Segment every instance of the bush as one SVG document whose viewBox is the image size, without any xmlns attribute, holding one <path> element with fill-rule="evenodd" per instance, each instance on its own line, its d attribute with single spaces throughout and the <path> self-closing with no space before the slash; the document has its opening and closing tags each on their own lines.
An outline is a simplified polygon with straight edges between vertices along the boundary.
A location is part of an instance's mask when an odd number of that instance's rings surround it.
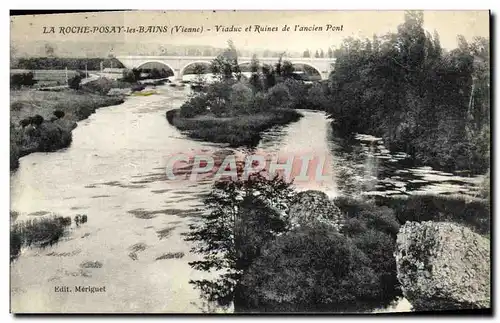
<svg viewBox="0 0 500 323">
<path fill-rule="evenodd" d="M 293 103 L 292 101 L 292 97 L 287 86 L 282 83 L 279 83 L 268 90 L 267 95 L 267 100 L 271 107 L 278 107 L 287 108 L 291 107 Z"/>
<path fill-rule="evenodd" d="M 322 85 L 318 83 L 315 83 L 308 89 L 307 94 L 307 100 L 308 108 L 316 109 L 320 110 L 324 110 L 328 103 L 328 100 L 325 94 L 325 91 Z"/>
<path fill-rule="evenodd" d="M 170 76 L 173 76 L 172 72 L 170 72 L 164 69 L 160 69 L 154 68 L 149 72 L 149 78 L 153 79 L 157 79 L 166 78 Z"/>
<path fill-rule="evenodd" d="M 207 102 L 206 95 L 200 94 L 192 97 L 187 101 L 181 105 L 180 110 L 180 117 L 187 118 L 191 118 L 200 115 L 208 113 L 207 106 Z"/>
<path fill-rule="evenodd" d="M 38 136 L 38 147 L 39 151 L 49 152 L 57 150 L 63 147 L 68 147 L 72 140 L 72 135 L 70 130 L 66 129 L 62 129 L 60 125 L 52 123 L 45 123 L 38 129 L 41 130 L 37 132 Z"/>
<path fill-rule="evenodd" d="M 25 127 L 31 124 L 31 118 L 25 118 L 21 120 L 20 119 L 19 125 L 20 123 L 20 126 L 24 128 Z"/>
<path fill-rule="evenodd" d="M 145 89 L 146 87 L 146 85 L 142 84 L 135 84 L 131 86 L 131 91 L 134 92 L 139 92 Z"/>
<path fill-rule="evenodd" d="M 291 94 L 293 101 L 293 107 L 298 108 L 305 108 L 306 104 L 305 103 L 308 97 L 307 94 L 308 86 L 302 82 L 300 81 L 295 80 L 291 78 L 287 78 L 283 83 L 289 90 L 290 95 Z"/>
<path fill-rule="evenodd" d="M 54 116 L 58 119 L 60 119 L 64 117 L 65 115 L 65 113 L 63 111 L 59 110 L 55 110 L 53 113 Z"/>
<path fill-rule="evenodd" d="M 31 123 L 36 126 L 38 127 L 39 126 L 44 122 L 44 118 L 40 115 L 36 114 L 38 115 L 35 115 L 35 116 L 31 118 Z"/>
<path fill-rule="evenodd" d="M 76 90 L 78 90 L 80 87 L 80 85 L 82 78 L 79 74 L 77 74 L 68 80 L 68 84 L 69 88 Z"/>
<path fill-rule="evenodd" d="M 236 82 L 232 80 L 227 80 L 223 82 L 218 82 L 212 83 L 207 86 L 206 91 L 207 104 L 210 108 L 211 112 L 218 116 L 225 117 L 230 115 L 231 110 L 230 101 L 232 85 Z"/>
<path fill-rule="evenodd" d="M 129 69 L 124 69 L 122 72 L 122 80 L 126 82 L 133 83 L 135 83 L 137 80 L 133 71 Z"/>
<path fill-rule="evenodd" d="M 82 85 L 82 89 L 87 92 L 96 93 L 101 95 L 105 95 L 110 91 L 113 86 L 114 82 L 113 81 L 103 77 L 101 77 L 96 80 L 86 83 Z"/>
<path fill-rule="evenodd" d="M 10 84 L 11 88 L 15 89 L 19 89 L 23 86 L 33 86 L 36 82 L 34 78 L 34 74 L 31 72 L 27 72 L 29 73 L 12 74 L 10 80 Z"/>
<path fill-rule="evenodd" d="M 378 206 L 374 203 L 347 197 L 338 197 L 333 200 L 335 205 L 340 208 L 346 219 L 346 224 L 343 229 L 343 232 L 350 236 L 365 232 L 368 229 L 374 229 L 390 235 L 395 239 L 399 230 L 400 225 L 398 222 L 395 212 L 390 208 L 386 206 Z"/>
<path fill-rule="evenodd" d="M 380 283 L 376 274 L 370 266 L 370 259 L 354 245 L 350 239 L 332 230 L 327 225 L 319 225 L 315 227 L 301 227 L 277 238 L 263 248 L 261 257 L 257 258 L 248 271 L 242 278 L 241 286 L 239 290 L 238 302 L 245 303 L 245 310 L 254 310 L 274 312 L 292 312 L 315 311 L 332 312 L 353 310 L 357 311 L 371 309 L 378 306 L 378 300 L 380 292 Z"/>
<path fill-rule="evenodd" d="M 22 102 L 14 102 L 10 104 L 11 111 L 18 111 L 22 110 L 23 106 L 24 106 Z"/>
<path fill-rule="evenodd" d="M 265 94 L 261 92 L 257 92 L 254 96 L 254 98 L 251 106 L 251 110 L 256 113 L 265 111 L 269 110 L 270 106 L 269 101 L 268 103 L 268 98 Z"/>
<path fill-rule="evenodd" d="M 244 113 L 248 113 L 254 97 L 252 89 L 244 84 L 240 82 L 231 86 L 230 99 L 229 97 L 230 104 L 234 112 L 233 113 L 239 114 Z"/>
</svg>

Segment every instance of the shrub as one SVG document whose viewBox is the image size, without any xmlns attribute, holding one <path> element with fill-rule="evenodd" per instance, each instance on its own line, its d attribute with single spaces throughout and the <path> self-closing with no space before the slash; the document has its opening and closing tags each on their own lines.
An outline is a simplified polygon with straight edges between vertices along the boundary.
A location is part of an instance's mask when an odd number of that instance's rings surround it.
<svg viewBox="0 0 500 323">
<path fill-rule="evenodd" d="M 25 118 L 21 120 L 20 119 L 19 125 L 20 123 L 20 126 L 24 128 L 25 127 L 31 124 L 31 118 Z"/>
<path fill-rule="evenodd" d="M 268 111 L 270 107 L 270 105 L 268 101 L 268 98 L 265 93 L 259 92 L 257 92 L 254 96 L 253 102 L 252 102 L 251 106 L 251 110 L 254 112 L 259 112 Z"/>
<path fill-rule="evenodd" d="M 134 84 L 133 86 L 132 84 L 131 91 L 134 92 L 138 92 L 144 90 L 146 87 L 146 85 L 142 84 Z"/>
<path fill-rule="evenodd" d="M 11 88 L 18 89 L 22 87 L 23 86 L 33 86 L 36 82 L 34 78 L 34 74 L 31 72 L 26 73 L 12 74 L 10 80 L 10 84 Z"/>
<path fill-rule="evenodd" d="M 306 104 L 304 104 L 307 99 L 307 94 L 308 86 L 302 82 L 296 80 L 292 78 L 288 78 L 282 83 L 289 89 L 289 93 L 291 94 L 293 102 L 293 106 L 297 108 L 304 108 Z"/>
<path fill-rule="evenodd" d="M 54 151 L 62 147 L 66 147 L 71 143 L 72 137 L 71 132 L 66 129 L 62 129 L 61 126 L 53 123 L 44 123 L 39 129 L 38 136 L 39 134 L 38 143 L 38 149 L 45 152 Z"/>
<path fill-rule="evenodd" d="M 180 107 L 180 116 L 184 118 L 191 118 L 196 116 L 199 115 L 207 113 L 207 102 L 206 95 L 202 94 L 200 94 L 192 97 L 187 101 Z"/>
<path fill-rule="evenodd" d="M 69 88 L 76 90 L 78 90 L 80 87 L 80 85 L 82 78 L 79 74 L 77 74 L 68 80 L 68 84 Z"/>
<path fill-rule="evenodd" d="M 137 80 L 133 71 L 129 69 L 124 69 L 122 72 L 122 80 L 126 82 L 133 83 L 135 83 Z"/>
<path fill-rule="evenodd" d="M 324 89 L 322 85 L 318 83 L 314 83 L 308 90 L 307 93 L 307 101 L 308 107 L 313 109 L 324 110 L 328 103 L 327 97 L 326 97 Z"/>
<path fill-rule="evenodd" d="M 42 116 L 37 114 L 36 116 L 35 114 L 35 116 L 31 118 L 31 123 L 36 126 L 38 127 L 39 126 L 43 123 L 44 119 Z"/>
<path fill-rule="evenodd" d="M 344 233 L 352 236 L 363 232 L 369 229 L 374 229 L 390 235 L 395 239 L 400 227 L 395 212 L 390 208 L 386 206 L 377 206 L 375 203 L 347 197 L 338 197 L 334 199 L 334 204 L 339 207 L 347 220 L 343 230 Z"/>
<path fill-rule="evenodd" d="M 378 302 L 380 307 L 387 306 L 398 297 L 401 296 L 401 290 L 399 282 L 397 278 L 397 269 L 394 254 L 396 247 L 396 239 L 400 226 L 393 210 L 385 206 L 378 206 L 374 203 L 352 198 L 339 197 L 334 200 L 335 205 L 337 205 L 345 215 L 345 223 L 342 229 L 342 233 L 351 238 L 356 247 L 364 253 L 370 259 L 370 266 L 377 275 L 380 293 L 378 295 Z"/>
<path fill-rule="evenodd" d="M 60 119 L 64 117 L 65 115 L 65 113 L 63 111 L 59 110 L 55 110 L 53 113 L 54 116 L 58 119 Z"/>
<path fill-rule="evenodd" d="M 17 231 L 11 231 L 10 236 L 10 259 L 11 261 L 18 257 L 20 253 L 22 245 L 22 239 L 20 233 Z"/>
<path fill-rule="evenodd" d="M 280 107 L 287 108 L 291 107 L 292 103 L 292 98 L 288 89 L 285 84 L 279 83 L 268 90 L 267 95 L 267 100 L 271 107 Z"/>
<path fill-rule="evenodd" d="M 166 78 L 173 75 L 173 74 L 166 71 L 168 70 L 162 69 L 153 68 L 149 73 L 149 78 L 153 79 L 157 79 Z"/>
<path fill-rule="evenodd" d="M 253 92 L 251 88 L 240 82 L 239 82 L 231 86 L 230 99 L 229 97 L 230 104 L 234 112 L 239 113 L 248 113 L 248 112 L 253 100 Z"/>
<path fill-rule="evenodd" d="M 248 271 L 242 278 L 241 286 L 238 296 L 238 301 L 244 303 L 247 310 L 252 310 L 280 312 L 325 311 L 329 312 L 370 309 L 377 306 L 380 292 L 380 283 L 376 274 L 370 266 L 370 259 L 352 243 L 350 239 L 332 230 L 327 225 L 320 225 L 313 227 L 301 227 L 277 238 L 263 248 L 261 257 L 257 258 Z"/>
<path fill-rule="evenodd" d="M 85 91 L 93 93 L 97 93 L 102 95 L 106 95 L 111 89 L 113 85 L 114 82 L 104 77 L 101 77 L 96 80 L 86 83 L 82 85 L 82 89 Z"/>
<path fill-rule="evenodd" d="M 18 111 L 22 110 L 23 106 L 24 106 L 22 102 L 14 102 L 10 104 L 11 111 Z"/>
<path fill-rule="evenodd" d="M 230 79 L 223 82 L 218 82 L 212 83 L 207 86 L 206 92 L 207 104 L 210 108 L 213 113 L 217 116 L 228 116 L 230 109 L 230 101 L 232 85 L 234 84 L 234 81 Z"/>
</svg>

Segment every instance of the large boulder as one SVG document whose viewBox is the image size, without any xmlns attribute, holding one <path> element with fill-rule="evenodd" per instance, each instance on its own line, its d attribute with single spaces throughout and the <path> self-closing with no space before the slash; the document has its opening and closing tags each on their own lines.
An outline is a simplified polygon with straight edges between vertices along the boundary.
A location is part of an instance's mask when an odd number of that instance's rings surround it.
<svg viewBox="0 0 500 323">
<path fill-rule="evenodd" d="M 400 230 L 397 237 L 396 259 L 398 276 L 404 295 L 416 311 L 431 310 L 475 309 L 490 307 L 490 241 L 465 227 L 450 223 L 425 221 L 420 223 L 414 222 L 407 222 Z"/>
<path fill-rule="evenodd" d="M 324 223 L 333 226 L 338 230 L 341 226 L 342 220 L 342 211 L 329 199 L 328 195 L 323 192 L 314 190 L 309 190 L 298 193 L 292 202 L 289 209 L 290 220 L 293 225 L 311 225 L 318 222 Z"/>
</svg>

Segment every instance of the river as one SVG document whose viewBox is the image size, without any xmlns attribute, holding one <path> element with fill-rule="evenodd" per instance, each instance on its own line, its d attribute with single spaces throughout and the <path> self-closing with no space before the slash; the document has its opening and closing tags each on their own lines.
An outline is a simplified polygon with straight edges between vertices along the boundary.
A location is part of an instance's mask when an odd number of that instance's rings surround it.
<svg viewBox="0 0 500 323">
<path fill-rule="evenodd" d="M 77 227 L 73 224 L 67 235 L 53 247 L 23 249 L 20 257 L 11 264 L 11 308 L 13 312 L 38 312 L 95 313 L 118 312 L 126 313 L 199 312 L 207 310 L 188 280 L 208 277 L 203 273 L 191 269 L 187 262 L 200 259 L 191 253 L 189 244 L 183 240 L 182 233 L 188 231 L 188 224 L 202 213 L 202 198 L 210 189 L 210 179 L 196 182 L 166 180 L 165 167 L 168 157 L 177 153 L 193 153 L 202 151 L 214 154 L 227 149 L 223 145 L 191 140 L 167 123 L 165 116 L 167 110 L 179 107 L 189 94 L 189 87 L 158 86 L 158 94 L 144 97 L 129 97 L 124 104 L 99 109 L 87 119 L 79 122 L 73 133 L 73 141 L 70 147 L 51 153 L 34 153 L 21 158 L 19 169 L 11 174 L 11 210 L 20 212 L 17 221 L 39 216 L 56 214 L 73 217 L 78 214 L 87 214 L 88 222 Z M 302 119 L 285 127 L 276 127 L 265 132 L 257 150 L 272 153 L 303 155 L 307 153 L 322 155 L 332 162 L 325 167 L 331 179 L 320 183 L 310 182 L 295 183 L 299 189 L 320 189 L 332 196 L 342 193 L 334 169 L 340 165 L 351 172 L 354 179 L 372 178 L 366 172 L 371 163 L 347 161 L 332 142 L 329 121 L 322 112 L 300 111 L 305 115 Z M 105 287 L 105 293 L 67 293 L 54 291 L 59 286 L 86 286 Z M 381 183 L 375 183 L 376 191 L 381 192 Z"/>
</svg>

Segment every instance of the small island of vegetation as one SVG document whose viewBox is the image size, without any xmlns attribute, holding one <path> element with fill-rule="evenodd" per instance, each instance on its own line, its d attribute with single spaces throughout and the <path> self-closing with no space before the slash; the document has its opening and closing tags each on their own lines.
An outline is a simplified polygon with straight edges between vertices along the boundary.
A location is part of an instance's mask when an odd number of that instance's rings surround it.
<svg viewBox="0 0 500 323">
<path fill-rule="evenodd" d="M 202 77 L 205 72 L 203 68 L 196 68 L 194 72 L 198 74 L 196 84 L 192 85 L 194 93 L 180 108 L 168 111 L 166 115 L 169 122 L 180 130 L 185 131 L 189 137 L 219 143 L 226 143 L 232 146 L 254 145 L 258 143 L 261 132 L 274 126 L 287 124 L 299 120 L 303 115 L 294 109 L 301 108 L 322 109 L 317 94 L 322 92 L 319 84 L 312 85 L 296 79 L 293 65 L 288 61 L 283 61 L 281 57 L 274 66 L 268 65 L 261 65 L 256 57 L 252 59 L 250 66 L 251 76 L 247 77 L 243 75 L 239 64 L 237 50 L 230 40 L 227 49 L 212 61 L 210 68 L 216 81 L 206 85 Z"/>
</svg>

